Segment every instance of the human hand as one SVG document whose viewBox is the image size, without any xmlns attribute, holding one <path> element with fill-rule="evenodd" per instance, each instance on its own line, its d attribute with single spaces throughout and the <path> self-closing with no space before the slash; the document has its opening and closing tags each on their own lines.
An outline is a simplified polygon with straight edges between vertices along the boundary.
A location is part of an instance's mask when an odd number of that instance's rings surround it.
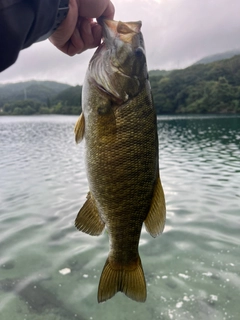
<svg viewBox="0 0 240 320">
<path fill-rule="evenodd" d="M 71 56 L 84 51 L 88 49 L 96 47 L 100 44 L 102 35 L 102 28 L 97 22 L 93 22 L 93 18 L 104 17 L 108 19 L 113 19 L 114 13 L 114 6 L 110 0 L 69 0 L 69 10 L 67 16 L 58 28 L 51 36 L 49 39 L 58 49 L 67 54 Z"/>
</svg>

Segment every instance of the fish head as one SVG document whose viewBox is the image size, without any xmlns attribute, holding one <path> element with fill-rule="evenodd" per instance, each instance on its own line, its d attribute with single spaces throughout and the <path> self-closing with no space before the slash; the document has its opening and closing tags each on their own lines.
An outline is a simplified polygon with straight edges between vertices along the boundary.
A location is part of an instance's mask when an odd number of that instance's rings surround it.
<svg viewBox="0 0 240 320">
<path fill-rule="evenodd" d="M 125 22 L 103 19 L 98 22 L 102 25 L 103 33 L 103 41 L 96 51 L 90 62 L 89 69 L 91 82 L 96 84 L 99 88 L 109 94 L 118 105 L 122 104 L 138 94 L 145 84 L 148 77 L 144 41 L 141 31 L 142 21 L 132 22 Z"/>
<path fill-rule="evenodd" d="M 141 21 L 133 22 L 125 22 L 109 20 L 103 20 L 103 37 L 107 50 L 109 50 L 109 55 L 112 66 L 116 68 L 121 72 L 126 75 L 132 77 L 145 78 L 146 76 L 143 71 L 146 66 L 146 59 L 144 42 L 142 34 L 140 30 L 142 25 Z"/>
</svg>

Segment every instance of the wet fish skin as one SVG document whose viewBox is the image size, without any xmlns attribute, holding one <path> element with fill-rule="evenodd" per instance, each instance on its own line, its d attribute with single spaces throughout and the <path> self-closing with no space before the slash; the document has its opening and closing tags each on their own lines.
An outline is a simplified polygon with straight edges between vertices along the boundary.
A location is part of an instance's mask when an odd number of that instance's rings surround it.
<svg viewBox="0 0 240 320">
<path fill-rule="evenodd" d="M 103 20 L 104 43 L 98 48 L 90 62 L 83 88 L 83 112 L 75 126 L 76 142 L 81 141 L 85 136 L 85 152 L 87 173 L 90 191 L 87 196 L 87 200 L 79 212 L 75 224 L 78 229 L 92 235 L 100 235 L 106 225 L 109 235 L 110 251 L 101 275 L 98 292 L 98 302 L 108 300 L 119 291 L 123 292 L 132 299 L 141 302 L 146 301 L 146 285 L 140 257 L 138 251 L 138 247 L 143 221 L 148 232 L 154 237 L 163 231 L 166 213 L 164 195 L 159 175 L 158 152 L 158 141 L 156 117 L 152 99 L 146 64 L 145 51 L 140 22 L 131 22 L 127 23 Z"/>
</svg>

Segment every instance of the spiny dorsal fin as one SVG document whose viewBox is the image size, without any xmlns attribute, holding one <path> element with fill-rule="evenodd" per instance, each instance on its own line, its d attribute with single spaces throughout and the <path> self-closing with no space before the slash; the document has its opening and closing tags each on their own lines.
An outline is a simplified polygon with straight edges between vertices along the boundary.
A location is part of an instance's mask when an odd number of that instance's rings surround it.
<svg viewBox="0 0 240 320">
<path fill-rule="evenodd" d="M 161 233 L 162 233 L 165 225 L 166 215 L 166 210 L 164 192 L 161 184 L 160 177 L 158 177 L 157 180 L 151 205 L 149 212 L 145 221 L 144 221 L 146 229 L 150 234 L 153 237 L 155 237 Z"/>
<path fill-rule="evenodd" d="M 127 296 L 133 300 L 140 302 L 145 302 L 147 294 L 146 291 L 146 284 L 144 274 L 141 263 L 140 257 L 138 257 L 135 268 L 121 265 L 117 268 L 110 264 L 109 258 L 108 258 L 103 269 L 100 280 L 98 290 L 98 303 L 103 302 L 109 299 L 115 295 L 118 291 L 122 292 Z"/>
<path fill-rule="evenodd" d="M 85 121 L 83 113 L 82 112 L 78 119 L 75 125 L 74 131 L 75 135 L 75 139 L 76 143 L 80 143 L 83 139 L 85 130 Z"/>
<path fill-rule="evenodd" d="M 89 192 L 87 196 L 87 199 L 83 206 L 80 210 L 75 221 L 75 226 L 81 231 L 91 235 L 97 236 L 101 234 L 105 226 L 104 222 L 101 219 L 93 197 L 92 196 L 90 192 Z"/>
</svg>

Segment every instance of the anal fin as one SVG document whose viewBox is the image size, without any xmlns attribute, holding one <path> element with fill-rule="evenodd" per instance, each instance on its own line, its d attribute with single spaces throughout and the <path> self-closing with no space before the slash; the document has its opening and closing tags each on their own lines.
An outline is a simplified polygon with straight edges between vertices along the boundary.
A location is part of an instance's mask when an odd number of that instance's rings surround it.
<svg viewBox="0 0 240 320">
<path fill-rule="evenodd" d="M 75 139 L 76 143 L 80 143 L 83 139 L 85 130 L 85 121 L 83 113 L 82 112 L 78 119 L 75 125 L 74 131 L 75 135 Z"/>
<path fill-rule="evenodd" d="M 90 192 L 89 192 L 87 196 L 87 199 L 83 206 L 80 210 L 75 221 L 75 226 L 81 231 L 91 235 L 97 236 L 101 234 L 105 226 L 104 222 L 101 219 L 93 197 L 92 196 Z"/>
<path fill-rule="evenodd" d="M 153 237 L 155 237 L 162 233 L 165 225 L 166 215 L 166 209 L 164 193 L 159 176 L 158 176 L 154 191 L 150 209 L 146 219 L 144 222 L 146 229 L 150 234 Z"/>
</svg>

